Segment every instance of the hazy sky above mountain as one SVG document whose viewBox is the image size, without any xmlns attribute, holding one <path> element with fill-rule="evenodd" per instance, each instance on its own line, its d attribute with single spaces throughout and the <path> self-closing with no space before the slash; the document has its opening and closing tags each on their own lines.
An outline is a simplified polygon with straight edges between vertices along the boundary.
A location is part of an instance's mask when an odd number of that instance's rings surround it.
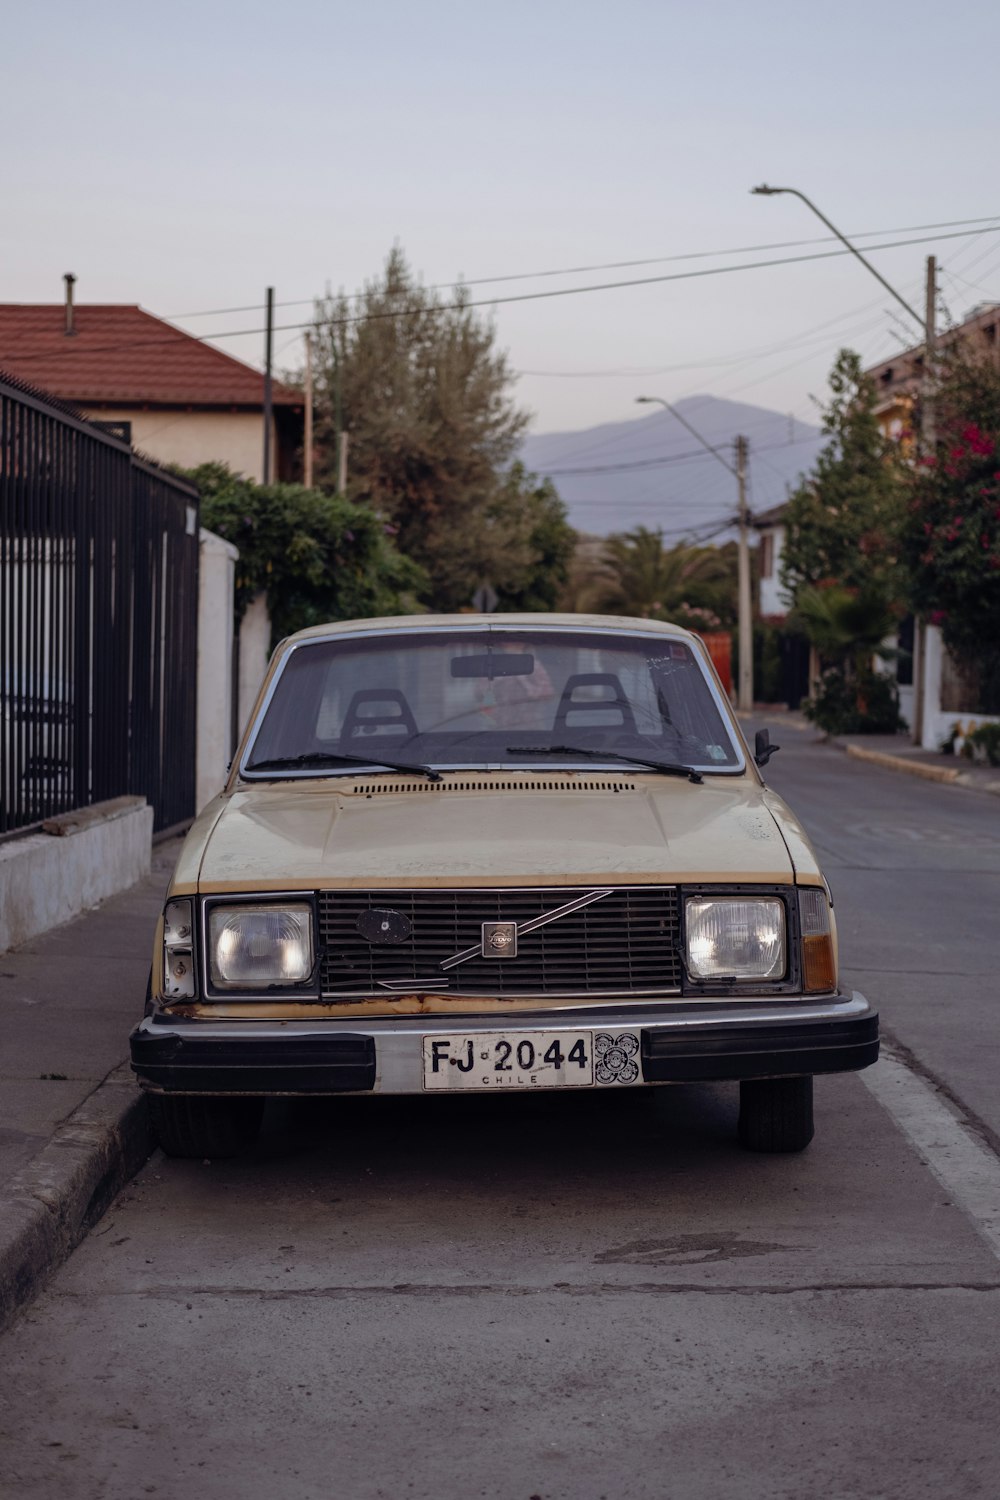
<svg viewBox="0 0 1000 1500">
<path fill-rule="evenodd" d="M 489 6 L 433 0 L 348 5 L 310 0 L 171 0 L 171 4 L 44 1 L 6 9 L 0 53 L 0 301 L 59 301 L 64 271 L 77 273 L 79 300 L 135 302 L 166 316 L 251 305 L 251 310 L 177 319 L 197 334 L 255 330 L 224 340 L 229 351 L 259 362 L 262 288 L 276 286 L 282 326 L 309 318 L 309 299 L 328 285 L 353 291 L 377 271 L 395 240 L 428 284 L 743 248 L 743 254 L 476 286 L 476 299 L 700 270 L 827 249 L 823 244 L 762 251 L 746 248 L 816 239 L 824 229 L 795 198 L 749 196 L 760 180 L 800 187 L 848 234 L 924 226 L 1000 214 L 995 175 L 998 106 L 989 63 L 1000 41 L 1000 8 L 986 0 L 956 0 L 945 10 L 924 0 L 843 0 L 837 8 L 807 0 L 703 0 L 703 4 L 522 0 Z M 538 432 L 641 416 L 636 394 L 729 396 L 809 418 L 838 345 L 848 342 L 874 361 L 913 337 L 903 314 L 858 263 L 846 257 L 495 306 L 495 320 Z M 954 316 L 1000 293 L 1000 232 L 971 235 L 962 234 L 872 254 L 881 272 L 919 309 L 925 255 L 940 254 L 944 299 Z M 281 326 L 275 342 L 282 363 L 299 361 L 300 333 Z"/>
</svg>

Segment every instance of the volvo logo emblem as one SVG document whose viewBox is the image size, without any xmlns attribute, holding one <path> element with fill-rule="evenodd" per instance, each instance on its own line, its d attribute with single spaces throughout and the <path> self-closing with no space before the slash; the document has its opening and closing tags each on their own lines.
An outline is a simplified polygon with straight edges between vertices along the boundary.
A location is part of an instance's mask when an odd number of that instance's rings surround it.
<svg viewBox="0 0 1000 1500">
<path fill-rule="evenodd" d="M 517 956 L 517 925 L 513 922 L 482 923 L 481 955 L 485 958 L 510 958 Z"/>
</svg>

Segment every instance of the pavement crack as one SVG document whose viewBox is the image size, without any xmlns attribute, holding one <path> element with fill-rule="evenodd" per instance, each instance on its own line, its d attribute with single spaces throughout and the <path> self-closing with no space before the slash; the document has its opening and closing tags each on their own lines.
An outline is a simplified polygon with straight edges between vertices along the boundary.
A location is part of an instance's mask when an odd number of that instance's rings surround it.
<svg viewBox="0 0 1000 1500">
<path fill-rule="evenodd" d="M 676 1282 L 585 1282 L 515 1285 L 499 1283 L 449 1283 L 339 1284 L 294 1288 L 242 1286 L 219 1287 L 207 1286 L 183 1287 L 157 1286 L 112 1292 L 104 1295 L 188 1304 L 192 1299 L 283 1301 L 338 1300 L 406 1297 L 411 1298 L 531 1297 L 546 1296 L 586 1297 L 615 1296 L 675 1296 L 680 1295 L 766 1297 L 820 1294 L 922 1293 L 965 1292 L 1000 1292 L 1000 1280 L 935 1281 L 919 1282 L 875 1280 L 856 1282 L 819 1281 L 771 1285 Z M 62 1300 L 89 1301 L 95 1294 L 54 1288 L 49 1295 Z"/>
</svg>

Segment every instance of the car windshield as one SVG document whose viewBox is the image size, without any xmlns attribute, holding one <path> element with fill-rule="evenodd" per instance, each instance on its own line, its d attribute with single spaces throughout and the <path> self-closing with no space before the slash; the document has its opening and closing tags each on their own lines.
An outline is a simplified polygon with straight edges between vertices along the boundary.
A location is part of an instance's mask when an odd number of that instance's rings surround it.
<svg viewBox="0 0 1000 1500">
<path fill-rule="evenodd" d="M 243 764 L 244 774 L 269 776 L 351 774 L 350 767 L 322 766 L 318 758 L 343 756 L 443 768 L 532 766 L 531 749 L 538 748 L 538 766 L 595 765 L 594 752 L 605 750 L 612 766 L 615 754 L 676 762 L 708 771 L 739 770 L 743 764 L 701 660 L 686 640 L 660 635 L 537 627 L 389 632 L 361 636 L 308 640 L 292 649 L 276 679 L 265 712 Z M 275 763 L 304 757 L 313 761 L 279 767 Z"/>
</svg>

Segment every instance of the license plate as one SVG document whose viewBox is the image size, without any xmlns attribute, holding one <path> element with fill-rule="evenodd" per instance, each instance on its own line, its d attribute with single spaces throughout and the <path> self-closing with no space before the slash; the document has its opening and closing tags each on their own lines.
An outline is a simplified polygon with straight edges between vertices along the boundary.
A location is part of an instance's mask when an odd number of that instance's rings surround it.
<svg viewBox="0 0 1000 1500">
<path fill-rule="evenodd" d="M 529 1034 L 511 1031 L 464 1034 L 436 1034 L 423 1036 L 423 1088 L 444 1091 L 585 1087 L 594 1085 L 594 1033 L 584 1032 L 534 1031 Z"/>
</svg>

